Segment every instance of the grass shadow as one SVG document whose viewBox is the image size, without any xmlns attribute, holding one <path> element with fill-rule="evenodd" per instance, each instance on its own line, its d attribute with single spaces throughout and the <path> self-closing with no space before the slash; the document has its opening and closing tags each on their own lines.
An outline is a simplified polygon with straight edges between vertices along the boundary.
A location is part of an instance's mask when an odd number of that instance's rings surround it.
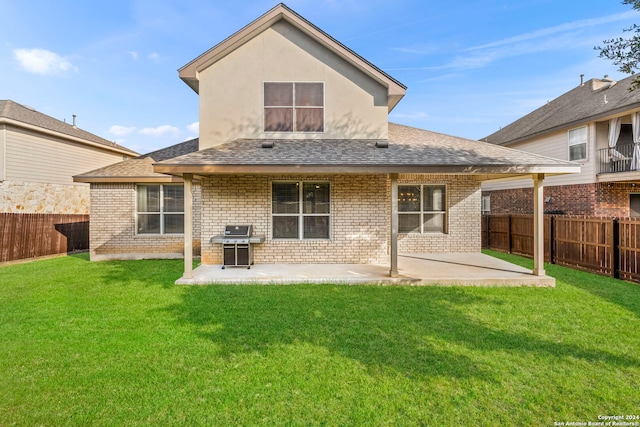
<svg viewBox="0 0 640 427">
<path fill-rule="evenodd" d="M 360 287 L 317 285 L 271 286 L 228 286 L 186 287 L 182 303 L 169 308 L 180 323 L 192 325 L 201 336 L 216 343 L 223 357 L 248 352 L 266 353 L 274 346 L 305 342 L 324 347 L 333 352 L 360 362 L 372 370 L 391 369 L 410 377 L 426 376 L 477 377 L 490 381 L 495 380 L 495 370 L 479 361 L 478 353 L 505 351 L 557 357 L 567 357 L 634 367 L 640 360 L 624 356 L 536 338 L 528 335 L 498 330 L 474 321 L 464 313 L 467 305 L 496 303 L 467 291 L 449 288 L 418 288 Z"/>
</svg>

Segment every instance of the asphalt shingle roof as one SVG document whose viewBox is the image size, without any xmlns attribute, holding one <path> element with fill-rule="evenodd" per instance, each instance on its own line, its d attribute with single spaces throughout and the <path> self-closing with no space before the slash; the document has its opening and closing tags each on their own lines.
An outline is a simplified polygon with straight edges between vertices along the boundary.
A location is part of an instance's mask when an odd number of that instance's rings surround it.
<svg viewBox="0 0 640 427">
<path fill-rule="evenodd" d="M 571 128 L 605 116 L 621 113 L 627 110 L 640 107 L 640 91 L 628 91 L 636 76 L 631 76 L 612 84 L 612 80 L 592 79 L 560 96 L 552 101 L 481 140 L 494 144 L 504 145 L 554 131 Z"/>
<path fill-rule="evenodd" d="M 148 178 L 159 177 L 166 177 L 166 174 L 155 173 L 153 170 L 153 164 L 157 162 L 190 153 L 198 150 L 198 139 L 196 138 L 162 149 L 117 163 L 75 176 L 75 178 L 81 179 L 92 178 L 137 178 L 144 177 Z"/>
<path fill-rule="evenodd" d="M 464 167 L 493 166 L 565 166 L 574 164 L 568 162 L 490 144 L 396 124 L 389 123 L 389 140 L 324 140 L 320 139 L 290 140 L 240 139 L 228 143 L 163 161 L 158 164 L 165 166 L 176 165 L 201 165 L 284 166 L 307 165 L 332 166 L 455 166 Z M 388 148 L 377 148 L 375 144 L 388 142 Z M 263 148 L 263 143 L 273 141 L 273 148 Z"/>
<path fill-rule="evenodd" d="M 0 100 L 0 119 L 4 118 L 56 132 L 102 145 L 112 149 L 116 149 L 127 152 L 132 156 L 139 155 L 136 152 L 91 133 L 32 109 L 10 100 Z"/>
<path fill-rule="evenodd" d="M 573 163 L 473 140 L 465 139 L 397 124 L 389 123 L 389 140 L 334 140 L 312 139 L 293 140 L 239 139 L 214 147 L 198 151 L 198 139 L 187 141 L 173 146 L 76 176 L 79 181 L 106 180 L 168 177 L 164 173 L 154 172 L 154 164 L 158 166 L 204 166 L 239 167 L 250 172 L 252 167 L 269 166 L 284 167 L 293 171 L 297 167 L 307 166 L 361 168 L 373 167 L 398 168 L 408 167 L 437 168 L 453 167 L 458 173 L 473 172 L 484 167 L 516 172 L 520 167 L 574 167 Z M 273 142 L 273 148 L 263 148 L 263 144 Z M 378 148 L 377 144 L 388 144 L 388 148 Z"/>
</svg>

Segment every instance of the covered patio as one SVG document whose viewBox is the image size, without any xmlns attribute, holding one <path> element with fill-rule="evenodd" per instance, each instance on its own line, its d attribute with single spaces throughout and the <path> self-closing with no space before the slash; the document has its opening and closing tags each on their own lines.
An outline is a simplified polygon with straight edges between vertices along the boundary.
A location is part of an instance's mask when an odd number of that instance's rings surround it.
<svg viewBox="0 0 640 427">
<path fill-rule="evenodd" d="M 546 276 L 543 264 L 543 189 L 545 176 L 577 172 L 581 169 L 577 164 L 395 124 L 389 124 L 389 140 L 287 140 L 264 144 L 265 140 L 241 139 L 154 164 L 154 172 L 181 177 L 184 181 L 184 275 L 176 284 L 225 283 L 362 283 L 428 285 L 432 284 L 453 285 L 554 286 L 554 280 Z M 480 182 L 524 178 L 532 178 L 534 194 L 534 268 L 529 270 L 480 254 Z M 342 204 L 341 216 L 332 217 L 334 234 L 322 243 L 295 238 L 287 240 L 274 236 L 272 228 L 272 181 L 286 179 L 299 181 L 310 176 L 327 181 L 341 179 L 332 185 L 333 199 Z M 437 233 L 408 233 L 399 229 L 399 186 L 417 182 L 421 184 L 438 183 L 449 187 L 445 204 L 448 224 Z M 221 248 L 210 243 L 213 236 L 228 223 L 240 223 L 239 217 L 245 224 L 252 224 L 265 239 L 258 262 L 250 269 L 221 269 Z M 202 180 L 204 207 L 202 211 L 202 267 L 192 270 L 193 208 L 192 186 L 195 179 Z M 364 255 L 338 260 L 332 255 L 355 250 L 371 239 L 378 244 L 370 245 L 376 256 L 364 261 Z M 354 223 L 361 224 L 363 215 L 367 218 L 386 218 L 361 236 L 344 227 Z M 368 179 L 361 187 L 382 190 L 359 199 L 349 192 L 358 177 Z M 298 253 L 304 253 L 309 256 L 288 264 Z M 366 210 L 360 210 L 353 200 L 366 204 Z M 236 191 L 238 181 L 250 183 Z"/>
<path fill-rule="evenodd" d="M 399 254 L 398 259 L 398 276 L 389 275 L 389 264 L 255 264 L 251 268 L 229 267 L 222 269 L 222 265 L 201 265 L 194 269 L 191 277 L 178 279 L 177 284 L 207 285 L 212 284 L 255 284 L 262 285 L 279 284 L 333 284 L 356 285 L 360 284 L 424 286 L 428 285 L 483 286 L 520 286 L 551 287 L 555 286 L 555 279 L 545 275 L 535 275 L 532 271 L 482 253 L 441 253 L 437 254 Z"/>
</svg>

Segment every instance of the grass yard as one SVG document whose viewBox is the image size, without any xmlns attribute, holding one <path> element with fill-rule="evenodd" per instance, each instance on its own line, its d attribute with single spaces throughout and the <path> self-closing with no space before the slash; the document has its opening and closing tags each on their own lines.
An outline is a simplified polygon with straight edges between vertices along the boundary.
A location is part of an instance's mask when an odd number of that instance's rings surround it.
<svg viewBox="0 0 640 427">
<path fill-rule="evenodd" d="M 174 286 L 182 271 L 182 261 L 137 261 L 89 263 L 85 254 L 9 266 L 0 267 L 0 426 L 272 425 L 330 425 L 403 426 L 496 425 L 549 426 L 562 422 L 595 422 L 599 415 L 640 415 L 640 286 L 551 265 L 546 270 L 557 279 L 557 288 L 482 288 L 307 285 L 271 286 Z M 531 267 L 529 260 L 502 254 L 493 255 Z"/>
</svg>

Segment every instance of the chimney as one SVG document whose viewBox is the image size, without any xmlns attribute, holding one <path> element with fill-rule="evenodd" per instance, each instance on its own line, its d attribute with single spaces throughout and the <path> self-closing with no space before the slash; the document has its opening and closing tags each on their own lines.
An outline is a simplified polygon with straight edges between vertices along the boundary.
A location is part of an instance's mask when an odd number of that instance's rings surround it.
<svg viewBox="0 0 640 427">
<path fill-rule="evenodd" d="M 76 123 L 76 115 L 74 114 L 72 115 L 73 119 L 73 127 L 76 128 L 77 128 Z"/>
<path fill-rule="evenodd" d="M 584 86 L 584 74 L 581 74 L 580 77 L 580 86 Z"/>
</svg>

